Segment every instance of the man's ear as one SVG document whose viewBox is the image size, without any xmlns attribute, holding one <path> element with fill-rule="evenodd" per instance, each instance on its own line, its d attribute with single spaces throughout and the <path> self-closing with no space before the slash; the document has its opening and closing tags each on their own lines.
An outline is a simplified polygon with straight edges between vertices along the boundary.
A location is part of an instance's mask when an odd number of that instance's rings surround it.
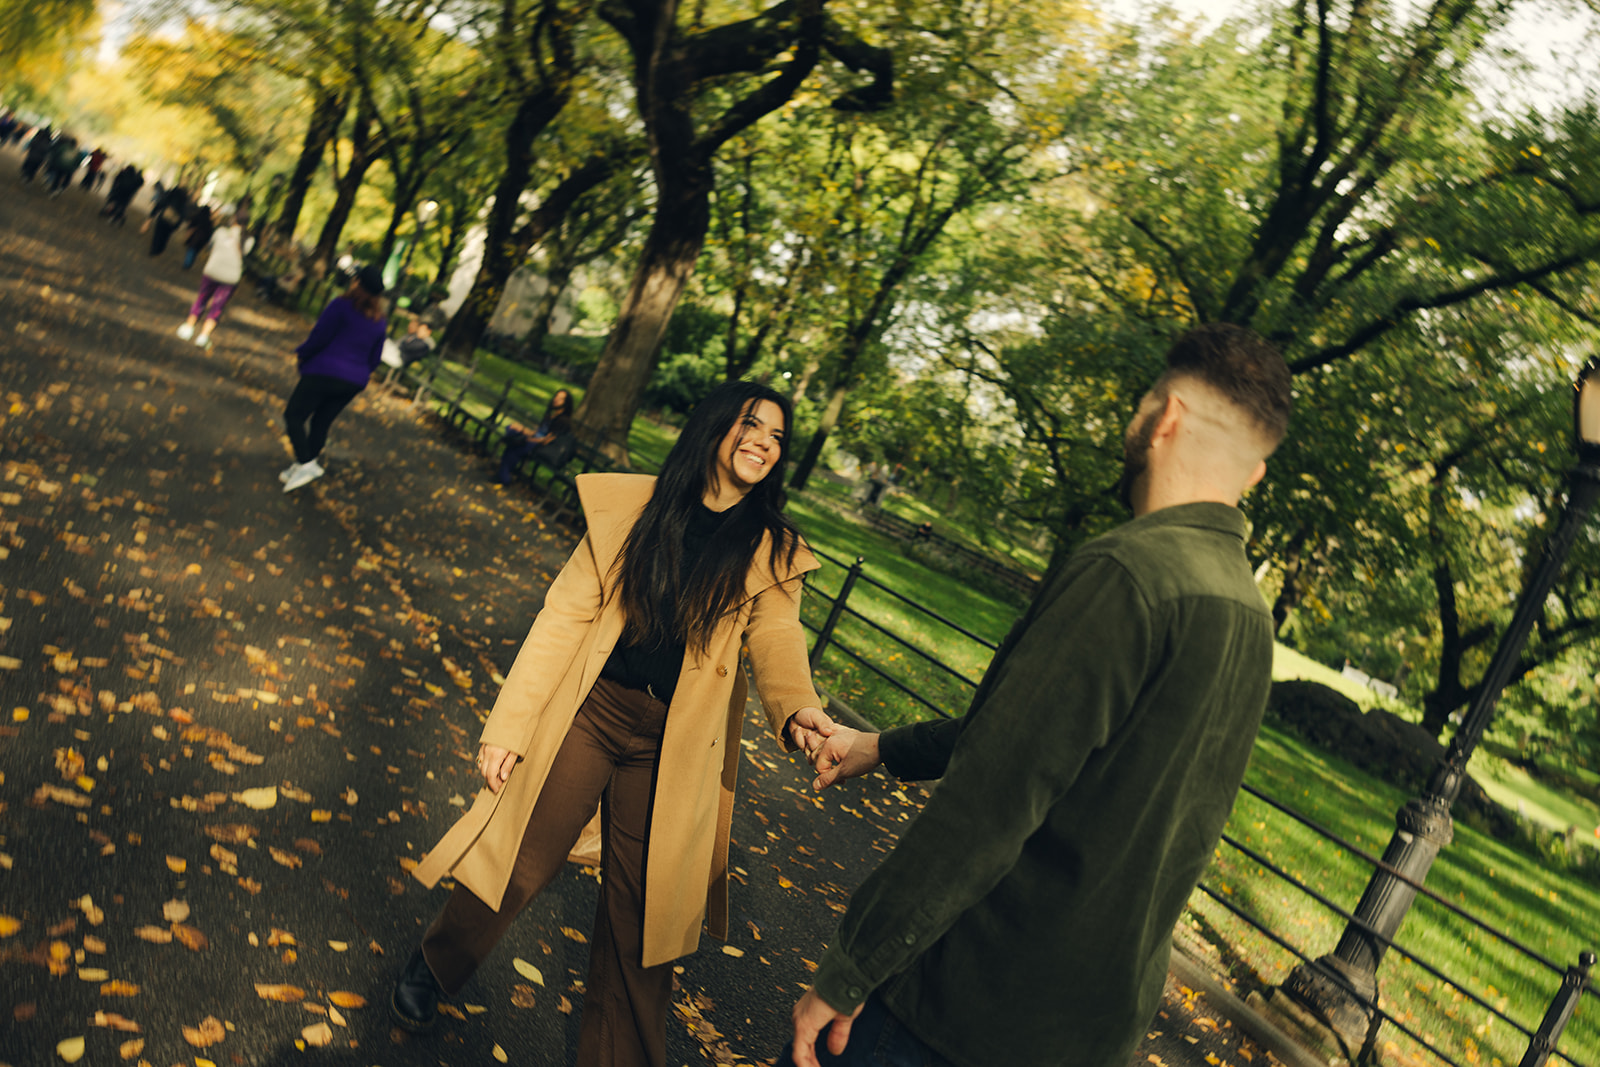
<svg viewBox="0 0 1600 1067">
<path fill-rule="evenodd" d="M 1266 472 L 1266 464 L 1265 460 L 1260 460 L 1257 464 L 1247 479 L 1244 487 L 1246 491 L 1257 485 L 1263 478 Z"/>
<path fill-rule="evenodd" d="M 1175 438 L 1186 409 L 1184 404 L 1175 392 L 1169 392 L 1156 418 L 1151 430 L 1150 440 L 1152 444 Z"/>
</svg>

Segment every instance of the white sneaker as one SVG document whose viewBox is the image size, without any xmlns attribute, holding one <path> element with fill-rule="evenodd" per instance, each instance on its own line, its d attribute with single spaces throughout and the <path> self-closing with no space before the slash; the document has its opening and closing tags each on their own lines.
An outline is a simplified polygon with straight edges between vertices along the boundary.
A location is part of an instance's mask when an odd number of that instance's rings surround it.
<svg viewBox="0 0 1600 1067">
<path fill-rule="evenodd" d="M 206 349 L 210 347 L 212 343 L 210 335 L 203 334 L 195 339 L 195 344 L 202 349 Z"/>
<path fill-rule="evenodd" d="M 194 326 L 186 322 L 178 327 L 176 332 L 179 339 L 187 341 L 193 337 L 194 333 Z"/>
<path fill-rule="evenodd" d="M 289 492 L 299 488 L 324 475 L 325 471 L 320 465 L 316 459 L 306 463 L 297 465 L 289 475 L 284 484 L 284 491 Z"/>
<path fill-rule="evenodd" d="M 286 483 L 300 465 L 297 463 L 292 463 L 280 472 L 278 476 L 280 483 Z"/>
</svg>

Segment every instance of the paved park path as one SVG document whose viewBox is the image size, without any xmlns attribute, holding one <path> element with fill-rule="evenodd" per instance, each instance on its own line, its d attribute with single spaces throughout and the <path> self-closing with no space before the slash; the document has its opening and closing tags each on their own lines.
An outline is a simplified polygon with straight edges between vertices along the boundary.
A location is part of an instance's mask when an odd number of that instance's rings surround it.
<svg viewBox="0 0 1600 1067">
<path fill-rule="evenodd" d="M 290 461 L 280 421 L 307 321 L 238 294 L 208 351 L 174 337 L 199 277 L 180 270 L 181 246 L 153 259 L 136 227 L 110 228 L 95 216 L 98 202 L 75 188 L 56 200 L 18 179 L 16 151 L 0 152 L 0 1066 L 62 1063 L 81 1040 L 84 1064 L 572 1064 L 596 882 L 594 872 L 570 868 L 524 915 L 433 1036 L 413 1040 L 389 1026 L 389 985 L 445 894 L 425 890 L 406 873 L 471 799 L 479 725 L 574 535 L 544 523 L 528 498 L 491 486 L 487 469 L 399 398 L 370 387 L 334 427 L 323 480 L 284 495 L 276 473 Z M 788 1015 L 851 892 L 891 846 L 926 794 L 878 776 L 812 797 L 803 764 L 783 755 L 750 718 L 734 825 L 733 936 L 680 962 L 669 1062 L 762 1063 L 782 1047 Z M 1196 993 L 1175 986 L 1137 1063 L 1270 1062 Z"/>
</svg>

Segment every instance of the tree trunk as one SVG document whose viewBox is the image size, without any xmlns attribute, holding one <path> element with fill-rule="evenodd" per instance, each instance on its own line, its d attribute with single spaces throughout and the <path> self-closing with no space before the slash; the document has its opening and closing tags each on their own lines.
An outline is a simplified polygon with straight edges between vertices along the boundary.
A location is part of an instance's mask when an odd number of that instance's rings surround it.
<svg viewBox="0 0 1600 1067">
<path fill-rule="evenodd" d="M 566 92 L 548 89 L 523 98 L 505 133 L 506 162 L 488 215 L 484 257 L 469 293 L 449 324 L 438 348 L 445 358 L 460 362 L 470 361 L 504 293 L 505 285 L 519 261 L 512 244 L 521 195 L 529 183 L 534 163 L 533 144 L 537 137 L 559 113 L 568 98 Z"/>
<path fill-rule="evenodd" d="M 287 183 L 273 232 L 278 242 L 289 242 L 293 240 L 306 195 L 320 165 L 328 142 L 335 136 L 347 110 L 348 98 L 343 95 L 318 87 L 312 113 L 299 157 Z"/>
<path fill-rule="evenodd" d="M 628 434 L 641 397 L 655 367 L 668 323 L 702 248 L 709 223 L 710 164 L 698 168 L 698 175 L 670 194 L 663 188 L 656 214 L 628 292 L 603 349 L 596 369 L 575 420 L 603 434 L 605 455 L 626 466 Z"/>
<path fill-rule="evenodd" d="M 337 245 L 355 202 L 356 197 L 370 167 L 377 159 L 371 151 L 371 137 L 374 118 L 369 107 L 364 103 L 358 110 L 350 136 L 351 158 L 344 174 L 337 177 L 335 203 L 322 229 L 311 258 L 310 272 L 316 277 L 326 277 L 337 257 Z"/>
<path fill-rule="evenodd" d="M 1284 552 L 1283 565 L 1283 578 L 1278 595 L 1275 599 L 1271 610 L 1273 621 L 1273 634 L 1278 635 L 1289 614 L 1298 604 L 1303 594 L 1301 580 L 1304 567 L 1304 547 L 1307 535 L 1303 528 L 1294 535 Z"/>
<path fill-rule="evenodd" d="M 796 467 L 795 473 L 791 480 L 791 489 L 800 490 L 805 488 L 811 473 L 819 459 L 828 435 L 838 423 L 850 387 L 842 380 L 834 386 L 817 427 L 808 443 L 805 451 Z"/>
<path fill-rule="evenodd" d="M 572 268 L 565 261 L 558 261 L 550 266 L 545 275 L 546 289 L 535 305 L 530 328 L 521 346 L 522 359 L 526 362 L 543 362 L 543 345 L 550 332 L 550 324 L 562 296 L 569 286 Z"/>
</svg>

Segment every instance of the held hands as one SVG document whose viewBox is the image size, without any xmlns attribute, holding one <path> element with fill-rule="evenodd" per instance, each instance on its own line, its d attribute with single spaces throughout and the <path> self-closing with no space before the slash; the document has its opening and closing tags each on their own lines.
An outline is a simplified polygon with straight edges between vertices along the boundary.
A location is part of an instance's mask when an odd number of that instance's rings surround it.
<svg viewBox="0 0 1600 1067">
<path fill-rule="evenodd" d="M 493 793 L 497 793 L 509 778 L 516 763 L 520 758 L 516 753 L 488 744 L 482 744 L 477 762 L 479 771 L 483 776 L 487 787 Z"/>
<path fill-rule="evenodd" d="M 809 990 L 796 1004 L 792 1012 L 793 1032 L 792 1060 L 797 1067 L 819 1067 L 815 1049 L 816 1040 L 823 1028 L 832 1024 L 827 1041 L 827 1047 L 834 1056 L 840 1056 L 845 1050 L 853 1023 L 864 1007 L 864 1003 L 848 1013 L 839 1012 L 823 1000 L 814 990 Z"/>
<path fill-rule="evenodd" d="M 859 731 L 835 722 L 819 708 L 802 708 L 789 719 L 791 738 L 804 752 L 818 774 L 813 783 L 814 790 L 820 791 L 840 780 L 861 776 L 869 772 L 881 762 L 877 734 Z"/>
</svg>

